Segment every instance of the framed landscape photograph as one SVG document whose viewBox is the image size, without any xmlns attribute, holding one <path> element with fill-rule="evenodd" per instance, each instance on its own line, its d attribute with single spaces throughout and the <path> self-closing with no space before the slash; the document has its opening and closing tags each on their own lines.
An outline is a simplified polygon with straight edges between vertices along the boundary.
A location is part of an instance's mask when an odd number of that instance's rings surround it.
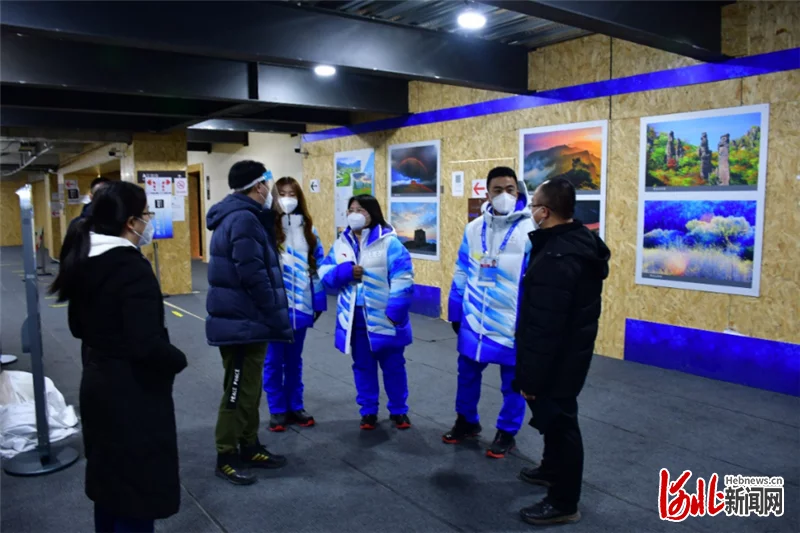
<svg viewBox="0 0 800 533">
<path fill-rule="evenodd" d="M 765 104 L 655 117 L 641 118 L 639 205 L 636 278 L 638 284 L 758 297 L 759 291 L 766 177 L 769 106 Z"/>
<path fill-rule="evenodd" d="M 335 234 L 337 238 L 347 226 L 347 203 L 352 196 L 363 194 L 374 194 L 374 167 L 375 153 L 373 149 L 366 149 L 334 153 L 334 185 Z"/>
</svg>

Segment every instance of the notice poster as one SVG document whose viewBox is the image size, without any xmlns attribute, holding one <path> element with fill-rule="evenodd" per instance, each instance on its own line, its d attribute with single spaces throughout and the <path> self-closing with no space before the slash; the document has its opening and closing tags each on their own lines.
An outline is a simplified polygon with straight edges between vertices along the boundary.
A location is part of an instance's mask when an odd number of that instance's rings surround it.
<svg viewBox="0 0 800 533">
<path fill-rule="evenodd" d="M 64 186 L 66 190 L 67 202 L 70 205 L 77 205 L 81 204 L 81 197 L 79 188 L 77 180 L 64 180 Z"/>
<path fill-rule="evenodd" d="M 640 125 L 640 169 L 636 277 L 637 284 L 758 297 L 759 290 L 767 162 L 769 104 L 642 118 Z"/>
<path fill-rule="evenodd" d="M 184 177 L 175 177 L 174 180 L 174 191 L 176 196 L 184 197 L 189 195 L 188 186 L 188 178 Z"/>
<path fill-rule="evenodd" d="M 178 179 L 186 179 L 186 173 L 183 171 L 171 171 L 150 170 L 146 171 L 137 171 L 137 181 L 145 186 L 145 189 L 148 194 L 173 194 L 173 183 Z"/>
<path fill-rule="evenodd" d="M 152 222 L 155 230 L 154 235 L 154 240 L 165 239 L 169 239 L 173 238 L 173 218 L 172 195 L 161 195 L 156 194 L 147 196 L 149 209 L 154 215 Z"/>
<path fill-rule="evenodd" d="M 373 149 L 334 153 L 334 176 L 335 190 L 334 194 L 335 210 L 335 234 L 337 238 L 347 226 L 347 216 L 348 202 L 351 197 L 363 194 L 374 195 L 374 169 L 375 153 Z"/>
<path fill-rule="evenodd" d="M 185 196 L 174 195 L 172 198 L 172 208 L 173 212 L 172 217 L 173 222 L 183 222 L 186 220 L 185 215 Z"/>
</svg>

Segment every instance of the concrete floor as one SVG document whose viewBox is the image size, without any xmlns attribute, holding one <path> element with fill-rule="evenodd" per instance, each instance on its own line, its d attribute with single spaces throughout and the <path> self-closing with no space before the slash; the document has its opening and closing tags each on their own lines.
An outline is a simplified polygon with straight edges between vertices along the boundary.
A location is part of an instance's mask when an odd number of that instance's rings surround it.
<svg viewBox="0 0 800 533">
<path fill-rule="evenodd" d="M 518 437 L 518 451 L 505 460 L 491 460 L 482 455 L 501 402 L 498 371 L 490 368 L 485 375 L 481 405 L 485 440 L 479 444 L 455 447 L 442 444 L 439 436 L 452 425 L 456 379 L 456 341 L 448 323 L 414 315 L 415 343 L 407 350 L 412 430 L 399 433 L 388 424 L 384 410 L 379 431 L 361 433 L 349 359 L 333 349 L 333 313 L 327 312 L 308 336 L 305 351 L 306 406 L 319 422 L 317 427 L 274 435 L 262 430 L 261 440 L 273 451 L 288 455 L 291 464 L 283 470 L 259 474 L 260 483 L 251 487 L 233 487 L 214 477 L 214 423 L 223 375 L 218 353 L 206 345 L 203 325 L 205 292 L 204 264 L 195 264 L 195 295 L 167 298 L 168 304 L 180 307 L 181 318 L 168 307 L 167 319 L 173 342 L 187 353 L 191 366 L 177 378 L 175 393 L 183 487 L 181 513 L 157 525 L 161 532 L 357 532 L 420 531 L 510 532 L 534 529 L 518 520 L 518 509 L 541 498 L 545 490 L 518 482 L 516 472 L 541 458 L 542 436 L 526 425 Z M 800 399 L 603 357 L 596 357 L 580 402 L 580 420 L 586 452 L 581 522 L 569 530 L 590 532 L 701 531 L 800 532 Z M 680 524 L 661 521 L 658 515 L 658 474 L 663 466 L 676 476 L 686 468 L 707 479 L 714 473 L 785 477 L 785 515 L 779 518 L 689 518 Z M 0 528 L 4 532 L 92 532 L 92 505 L 83 493 L 84 461 L 66 470 L 41 478 L 0 477 L 2 496 Z M 81 370 L 79 344 L 68 332 L 65 310 L 44 296 L 46 280 L 42 280 L 41 305 L 46 374 L 76 407 Z M 0 321 L 4 351 L 20 354 L 20 327 L 24 318 L 25 300 L 19 248 L 0 249 Z M 29 370 L 28 358 L 24 355 L 11 369 Z M 269 415 L 262 404 L 262 421 Z"/>
</svg>

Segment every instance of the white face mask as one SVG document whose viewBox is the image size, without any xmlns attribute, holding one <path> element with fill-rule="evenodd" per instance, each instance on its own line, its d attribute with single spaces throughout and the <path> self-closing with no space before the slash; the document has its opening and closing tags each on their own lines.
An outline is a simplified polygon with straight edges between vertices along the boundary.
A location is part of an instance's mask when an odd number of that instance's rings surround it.
<svg viewBox="0 0 800 533">
<path fill-rule="evenodd" d="M 279 203 L 284 213 L 289 214 L 293 213 L 295 209 L 296 209 L 298 205 L 298 201 L 296 197 L 279 197 Z"/>
<path fill-rule="evenodd" d="M 146 221 L 139 219 L 146 224 L 145 228 L 141 234 L 133 230 L 136 235 L 139 236 L 139 247 L 145 246 L 151 243 L 153 239 L 154 233 L 154 227 L 152 221 Z"/>
<path fill-rule="evenodd" d="M 532 219 L 532 223 L 535 231 L 541 229 L 540 224 L 536 221 L 535 216 L 535 214 L 542 208 L 537 208 L 537 209 L 533 211 L 531 219 Z"/>
<path fill-rule="evenodd" d="M 507 215 L 513 210 L 516 204 L 517 198 L 509 193 L 504 192 L 496 196 L 491 200 L 495 213 L 502 215 Z"/>
<path fill-rule="evenodd" d="M 354 231 L 358 231 L 362 229 L 366 226 L 366 218 L 363 214 L 357 213 L 350 213 L 347 217 L 348 224 L 350 228 Z"/>
</svg>

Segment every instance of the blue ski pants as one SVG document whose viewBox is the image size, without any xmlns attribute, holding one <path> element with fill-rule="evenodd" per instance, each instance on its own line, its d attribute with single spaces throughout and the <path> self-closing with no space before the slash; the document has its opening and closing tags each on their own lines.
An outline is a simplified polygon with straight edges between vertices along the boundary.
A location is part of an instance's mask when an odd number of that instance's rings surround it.
<svg viewBox="0 0 800 533">
<path fill-rule="evenodd" d="M 481 392 L 482 373 L 489 364 L 477 362 L 466 356 L 460 355 L 458 359 L 458 383 L 456 399 L 456 412 L 466 418 L 468 422 L 473 423 L 479 422 L 478 406 Z M 496 365 L 500 367 L 501 379 L 501 391 L 503 395 L 503 404 L 497 420 L 497 429 L 505 431 L 515 435 L 521 428 L 525 415 L 526 402 L 523 397 L 512 389 L 512 383 L 515 376 L 515 367 L 510 365 Z"/>
<path fill-rule="evenodd" d="M 304 409 L 303 395 L 304 387 L 302 380 L 302 354 L 307 328 L 303 328 L 294 331 L 294 343 L 270 343 L 265 357 L 263 386 L 266 393 L 270 414 L 281 414 L 289 412 L 299 411 Z"/>
</svg>

